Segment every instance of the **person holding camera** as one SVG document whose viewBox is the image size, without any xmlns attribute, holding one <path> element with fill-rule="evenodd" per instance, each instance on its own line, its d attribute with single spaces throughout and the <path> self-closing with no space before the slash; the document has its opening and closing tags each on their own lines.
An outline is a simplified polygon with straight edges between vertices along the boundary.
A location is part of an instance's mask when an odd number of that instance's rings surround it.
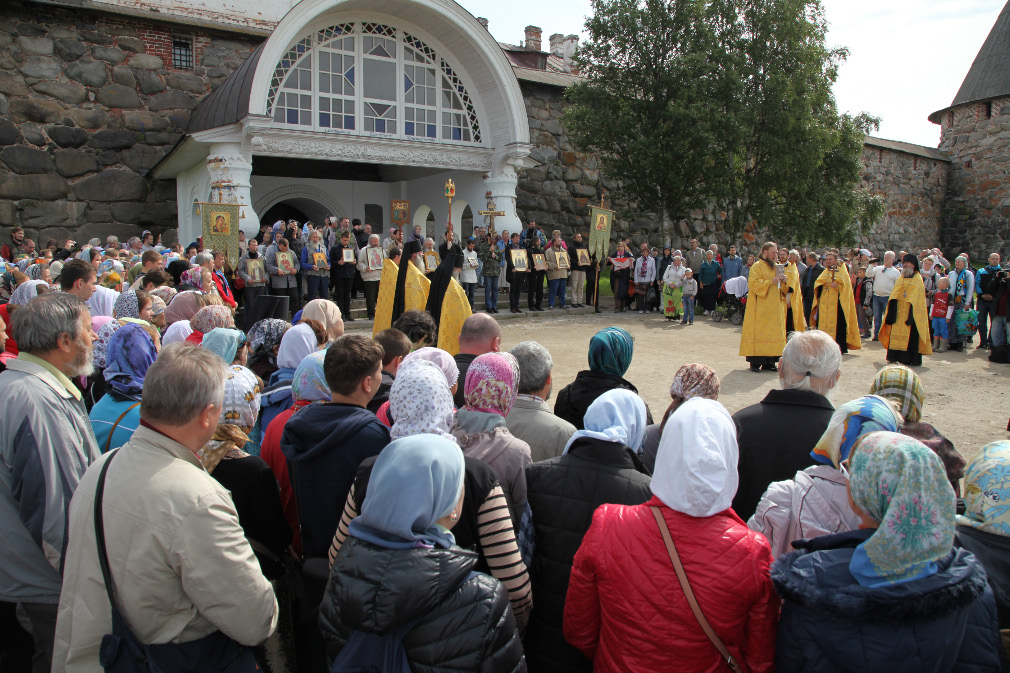
<svg viewBox="0 0 1010 673">
<path fill-rule="evenodd" d="M 1010 299 L 1010 263 L 1005 268 L 999 269 L 993 274 L 993 278 L 986 288 L 986 294 L 991 294 L 989 313 L 991 320 L 991 327 L 989 331 L 991 350 L 989 359 L 991 362 L 1004 363 L 1010 362 L 1010 351 L 1008 347 L 1006 326 L 1008 303 Z"/>
<path fill-rule="evenodd" d="M 999 274 L 1005 274 L 1000 265 L 1000 254 L 992 253 L 988 259 L 988 265 L 979 270 L 976 274 L 977 303 L 976 308 L 978 312 L 978 331 L 980 339 L 978 349 L 989 348 L 994 345 L 991 338 L 991 333 L 988 328 L 987 319 L 995 317 L 993 303 L 996 286 Z"/>
</svg>

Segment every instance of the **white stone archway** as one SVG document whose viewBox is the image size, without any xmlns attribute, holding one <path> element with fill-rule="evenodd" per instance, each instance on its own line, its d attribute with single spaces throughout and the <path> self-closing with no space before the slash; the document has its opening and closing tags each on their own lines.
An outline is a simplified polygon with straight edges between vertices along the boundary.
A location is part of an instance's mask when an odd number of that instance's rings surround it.
<svg viewBox="0 0 1010 673">
<path fill-rule="evenodd" d="M 420 226 L 424 236 L 433 238 L 432 233 L 427 231 L 428 216 L 432 211 L 430 207 L 426 205 L 423 205 L 415 209 L 412 221 L 412 230 L 414 226 Z"/>
</svg>

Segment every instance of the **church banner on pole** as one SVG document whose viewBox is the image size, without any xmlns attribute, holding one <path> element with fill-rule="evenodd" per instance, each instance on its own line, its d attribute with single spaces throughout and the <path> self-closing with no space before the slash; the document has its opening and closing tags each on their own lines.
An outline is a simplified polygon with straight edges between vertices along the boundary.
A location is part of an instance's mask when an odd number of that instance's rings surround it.
<svg viewBox="0 0 1010 673">
<path fill-rule="evenodd" d="M 614 211 L 600 207 L 592 207 L 591 211 L 589 240 L 587 245 L 590 256 L 594 256 L 599 261 L 604 260 L 608 255 L 610 243 L 610 235 L 613 223 Z"/>
<path fill-rule="evenodd" d="M 216 250 L 223 252 L 232 269 L 237 268 L 240 254 L 238 240 L 241 204 L 213 203 L 201 203 L 203 244 L 205 250 L 210 251 Z"/>
</svg>

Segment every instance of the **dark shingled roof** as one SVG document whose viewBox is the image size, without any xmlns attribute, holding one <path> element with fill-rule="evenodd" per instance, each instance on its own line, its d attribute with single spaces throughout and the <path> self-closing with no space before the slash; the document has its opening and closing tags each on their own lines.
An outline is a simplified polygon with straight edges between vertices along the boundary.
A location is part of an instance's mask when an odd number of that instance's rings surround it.
<svg viewBox="0 0 1010 673">
<path fill-rule="evenodd" d="M 977 55 L 950 107 L 955 107 L 963 104 L 990 99 L 1010 94 L 1010 2 L 1006 3 L 987 38 Z"/>
<path fill-rule="evenodd" d="M 263 41 L 238 69 L 231 73 L 220 86 L 202 100 L 192 114 L 187 130 L 188 134 L 236 123 L 248 115 L 250 95 L 253 77 L 265 43 Z"/>
</svg>

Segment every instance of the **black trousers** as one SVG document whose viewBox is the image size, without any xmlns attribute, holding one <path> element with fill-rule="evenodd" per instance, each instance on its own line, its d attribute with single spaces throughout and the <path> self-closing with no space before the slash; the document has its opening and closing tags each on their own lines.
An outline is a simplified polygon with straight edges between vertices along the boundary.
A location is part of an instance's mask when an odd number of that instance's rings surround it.
<svg viewBox="0 0 1010 673">
<path fill-rule="evenodd" d="M 523 283 L 525 274 L 521 273 L 512 272 L 511 277 L 509 280 L 509 298 L 510 310 L 519 310 L 520 301 L 523 288 Z"/>
<path fill-rule="evenodd" d="M 535 309 L 540 309 L 542 305 L 543 295 L 543 288 L 545 272 L 530 271 L 528 280 L 530 284 L 527 291 L 528 306 L 531 310 Z"/>
<path fill-rule="evenodd" d="M 353 277 L 349 278 L 336 277 L 336 284 L 334 292 L 334 299 L 338 306 L 344 319 L 350 317 L 350 309 L 351 291 L 354 281 Z"/>
<path fill-rule="evenodd" d="M 247 332 L 251 329 L 252 325 L 249 319 L 253 314 L 252 307 L 257 301 L 259 297 L 268 293 L 268 291 L 265 285 L 247 285 L 243 291 L 244 295 L 243 311 L 244 321 L 244 327 Z"/>
<path fill-rule="evenodd" d="M 375 308 L 380 282 L 378 281 L 363 281 L 364 291 L 364 295 L 366 302 L 367 319 L 374 319 L 375 313 Z"/>
<path fill-rule="evenodd" d="M 289 296 L 289 309 L 292 315 L 292 316 L 300 310 L 301 306 L 301 295 L 300 286 L 294 286 L 296 287 L 280 288 L 271 288 L 269 294 L 277 296 Z"/>
</svg>

